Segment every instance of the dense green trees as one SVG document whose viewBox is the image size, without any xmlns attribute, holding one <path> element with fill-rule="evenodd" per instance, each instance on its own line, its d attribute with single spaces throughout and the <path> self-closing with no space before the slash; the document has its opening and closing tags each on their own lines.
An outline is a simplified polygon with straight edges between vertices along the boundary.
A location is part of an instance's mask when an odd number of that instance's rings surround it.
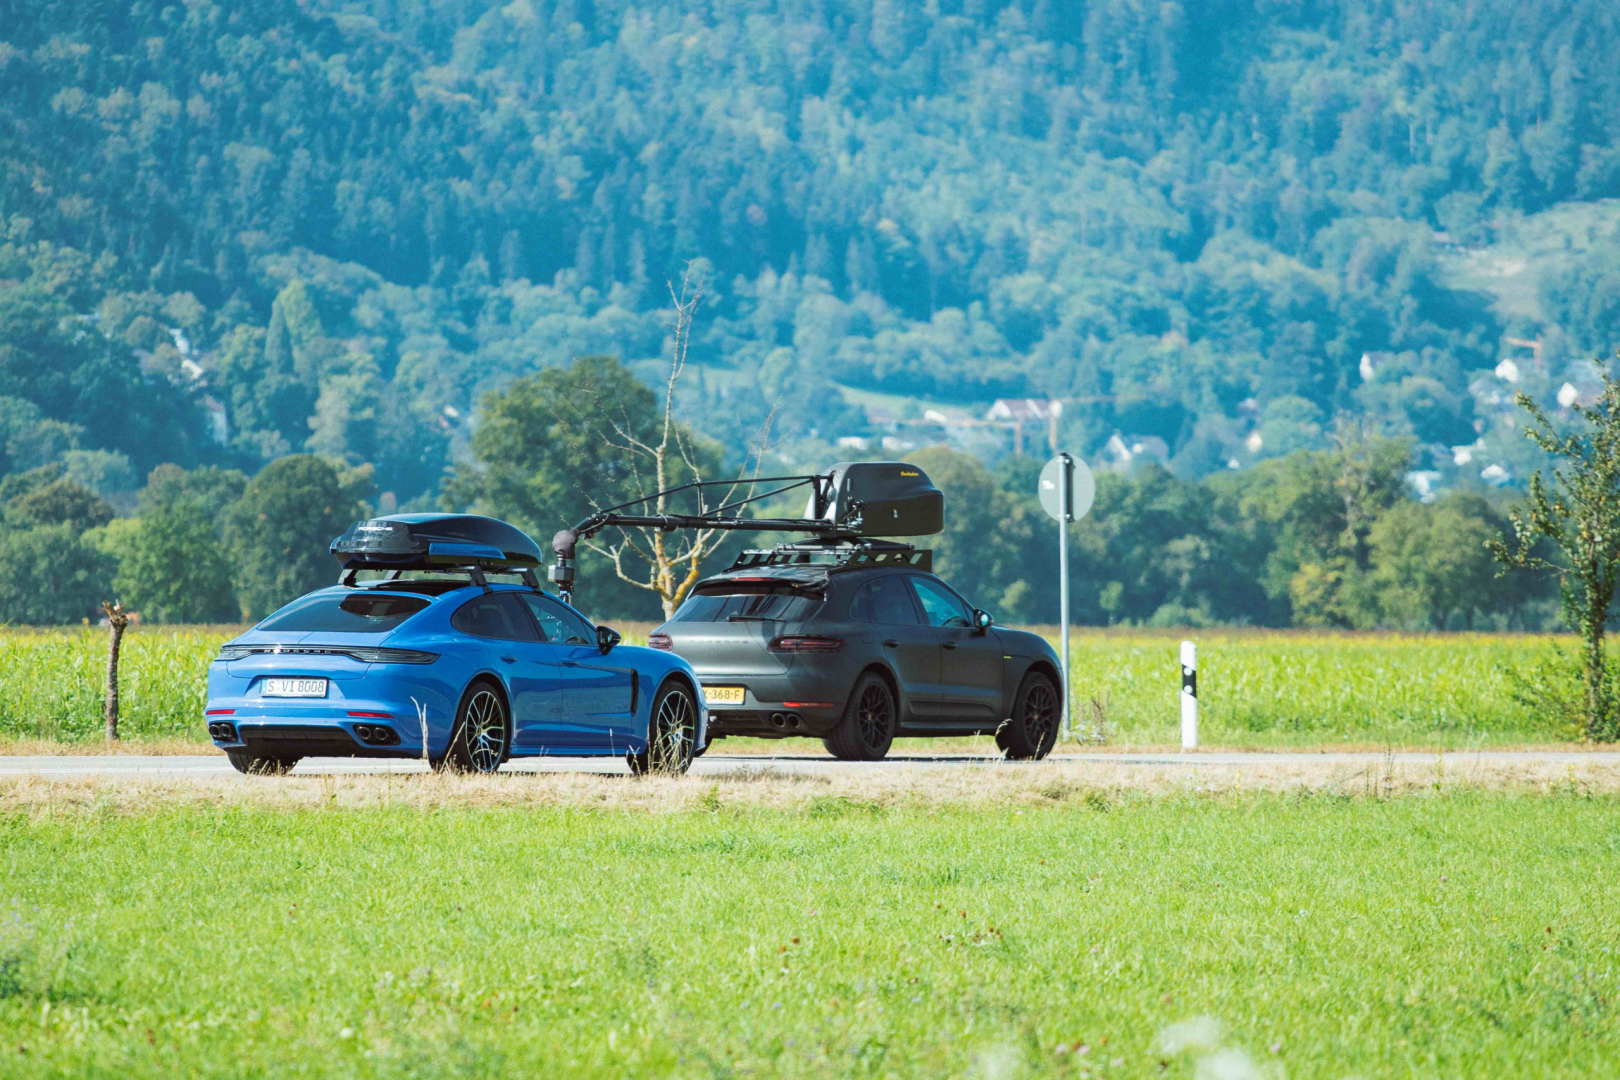
<svg viewBox="0 0 1620 1080">
<path fill-rule="evenodd" d="M 497 436 L 538 376 L 582 356 L 614 355 L 650 385 L 671 351 L 668 281 L 701 255 L 719 286 L 699 315 L 677 407 L 687 430 L 715 441 L 733 469 L 770 416 L 777 470 L 825 466 L 839 437 L 896 435 L 880 416 L 933 400 L 978 410 L 997 394 L 1063 397 L 1065 445 L 1093 457 L 1114 433 L 1164 439 L 1168 468 L 1104 480 L 1096 522 L 1081 530 L 1090 619 L 1458 623 L 1472 611 L 1417 569 L 1444 513 L 1495 528 L 1483 504 L 1454 500 L 1404 510 L 1407 466 L 1464 489 L 1489 465 L 1497 482 L 1519 482 L 1542 463 L 1508 426 L 1492 376 L 1507 333 L 1544 343 L 1519 385 L 1550 406 L 1572 357 L 1606 348 L 1619 306 L 1611 239 L 1595 234 L 1541 283 L 1538 311 L 1499 312 L 1446 274 L 1457 245 L 1500 240 L 1523 214 L 1620 195 L 1620 77 L 1611 61 L 1619 33 L 1602 0 L 1556 4 L 1485 0 L 1455 11 L 1409 0 L 1282 6 L 1251 0 L 1146 7 L 1131 0 L 825 0 L 658 0 L 312 0 L 239 5 L 0 1 L 0 477 L 50 464 L 119 513 L 155 515 L 171 501 L 133 490 L 158 465 L 255 473 L 286 455 L 318 455 L 337 476 L 369 467 L 379 506 L 508 505 L 544 537 L 574 509 L 523 471 L 589 467 Z M 1042 603 L 1014 538 L 961 559 L 971 536 L 953 525 L 940 557 L 977 573 L 1005 611 Z M 1000 538 L 1035 537 L 1014 473 L 943 459 L 935 464 L 973 495 L 971 531 L 993 506 Z M 1345 461 L 1332 438 L 1346 415 L 1373 438 L 1409 440 L 1385 462 Z M 267 588 L 232 554 L 236 599 L 257 611 L 314 569 Z M 229 489 L 198 503 L 202 517 L 246 543 Z M 137 534 L 115 523 L 87 549 L 110 558 Z M 488 435 L 475 425 L 481 401 L 511 386 Z M 1005 449 L 953 435 L 992 466 Z"/>
<path fill-rule="evenodd" d="M 1426 505 L 1409 496 L 1401 480 L 1411 451 L 1401 442 L 1375 441 L 1330 451 L 1304 451 L 1199 483 L 1179 480 L 1157 465 L 1099 475 L 1094 510 L 1074 528 L 1071 553 L 1072 615 L 1080 624 L 1203 625 L 1222 623 L 1368 628 L 1433 629 L 1548 625 L 1552 600 L 1546 584 L 1520 574 L 1499 580 L 1485 541 L 1505 535 L 1506 517 L 1479 494 L 1452 493 Z M 1056 527 L 1037 506 L 1035 479 L 1040 461 L 1015 459 L 993 476 L 967 454 L 936 447 L 907 456 L 925 467 L 947 496 L 947 532 L 935 542 L 936 567 L 976 603 L 1013 622 L 1056 622 Z"/>
<path fill-rule="evenodd" d="M 152 621 L 170 623 L 235 622 L 242 614 L 233 596 L 231 559 L 213 519 L 192 501 L 160 505 L 141 516 L 114 546 L 119 566 L 111 585 L 126 607 Z"/>
<path fill-rule="evenodd" d="M 278 459 L 260 471 L 246 487 L 242 498 L 230 506 L 225 520 L 225 542 L 231 551 L 238 599 L 244 616 L 257 621 L 301 594 L 335 581 L 337 569 L 329 553 L 329 544 L 363 513 L 359 495 L 370 486 L 369 472 L 347 477 L 326 460 L 310 455 L 292 455 Z"/>
<path fill-rule="evenodd" d="M 257 467 L 283 453 L 307 452 L 374 464 L 380 491 L 427 506 L 483 392 L 573 356 L 603 353 L 654 363 L 666 345 L 666 283 L 690 257 L 707 256 L 725 288 L 701 318 L 694 354 L 707 376 L 681 398 L 688 422 L 737 454 L 774 404 L 785 441 L 869 433 L 866 416 L 829 394 L 829 382 L 965 402 L 1016 392 L 1070 397 L 1069 442 L 1089 454 L 1115 431 L 1163 437 L 1183 478 L 1310 447 L 1339 411 L 1367 417 L 1381 435 L 1416 437 L 1420 464 L 1476 437 L 1469 377 L 1496 364 L 1501 332 L 1569 331 L 1589 349 L 1608 301 L 1554 283 L 1543 326 L 1502 324 L 1477 296 L 1448 288 L 1437 250 L 1491 238 L 1513 215 L 1620 194 L 1620 81 L 1610 64 L 1616 32 L 1603 0 L 1559 4 L 1488 0 L 1459 11 L 1394 0 L 1376 11 L 1339 0 L 1293 9 L 1246 0 L 1147 9 L 1126 0 L 946 0 L 915 6 L 865 0 L 625 3 L 621 0 L 495 0 L 175 6 L 69 1 L 7 8 L 0 35 L 0 216 L 0 398 L 0 434 L 25 467 L 49 460 L 54 439 L 126 452 L 140 473 L 163 460 Z M 228 449 L 214 448 L 196 406 L 204 393 L 223 405 Z"/>
</svg>

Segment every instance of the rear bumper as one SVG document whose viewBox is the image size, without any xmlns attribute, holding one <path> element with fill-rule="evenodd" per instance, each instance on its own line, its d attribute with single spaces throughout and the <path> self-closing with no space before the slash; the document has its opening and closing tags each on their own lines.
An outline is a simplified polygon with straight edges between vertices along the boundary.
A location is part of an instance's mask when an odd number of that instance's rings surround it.
<svg viewBox="0 0 1620 1080">
<path fill-rule="evenodd" d="M 343 756 L 393 758 L 423 756 L 423 731 L 418 709 L 427 711 L 427 752 L 437 757 L 447 746 L 466 672 L 448 656 L 431 665 L 372 665 L 362 676 L 339 678 L 322 670 L 294 668 L 243 676 L 231 675 L 228 664 L 217 661 L 209 667 L 209 695 L 204 718 L 216 747 L 274 757 Z M 326 697 L 308 699 L 267 697 L 261 694 L 262 678 L 269 674 L 330 678 Z M 380 727 L 391 734 L 385 739 L 361 739 L 356 733 Z M 228 733 L 215 726 L 228 723 L 233 727 Z"/>
<path fill-rule="evenodd" d="M 282 758 L 335 757 L 396 758 L 419 759 L 422 755 L 420 728 L 413 729 L 396 718 L 361 717 L 338 719 L 260 715 L 256 716 L 214 713 L 207 717 L 214 744 L 221 749 L 244 751 L 257 756 Z M 397 742 L 381 746 L 375 733 L 379 728 L 389 731 Z M 357 726 L 373 732 L 371 741 L 362 741 L 356 733 Z M 231 736 L 225 736 L 219 725 L 230 724 Z"/>
<path fill-rule="evenodd" d="M 698 673 L 703 687 L 743 687 L 743 701 L 738 704 L 708 704 L 709 730 L 714 736 L 753 735 L 776 737 L 799 735 L 826 736 L 836 727 L 843 714 L 849 686 L 818 672 L 801 671 L 775 675 L 732 676 L 720 673 Z"/>
</svg>

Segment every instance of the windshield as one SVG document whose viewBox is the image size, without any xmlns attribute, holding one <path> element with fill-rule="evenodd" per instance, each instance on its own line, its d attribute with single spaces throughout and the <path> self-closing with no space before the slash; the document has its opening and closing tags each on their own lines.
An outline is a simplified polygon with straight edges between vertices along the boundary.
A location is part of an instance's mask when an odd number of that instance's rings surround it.
<svg viewBox="0 0 1620 1080">
<path fill-rule="evenodd" d="M 431 600 L 419 596 L 368 593 L 326 594 L 303 598 L 282 608 L 259 625 L 258 629 L 266 631 L 377 633 L 391 631 L 415 614 L 430 605 Z"/>
<path fill-rule="evenodd" d="M 810 618 L 821 606 L 823 597 L 802 592 L 791 586 L 750 583 L 723 583 L 718 586 L 707 586 L 703 592 L 692 595 L 677 612 L 672 621 L 683 622 L 768 621 L 797 622 Z"/>
</svg>

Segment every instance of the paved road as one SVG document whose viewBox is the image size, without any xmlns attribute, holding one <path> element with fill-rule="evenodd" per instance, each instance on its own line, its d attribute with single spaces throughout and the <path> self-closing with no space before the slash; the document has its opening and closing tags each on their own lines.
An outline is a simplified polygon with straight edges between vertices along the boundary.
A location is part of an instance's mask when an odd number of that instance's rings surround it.
<svg viewBox="0 0 1620 1080">
<path fill-rule="evenodd" d="M 170 756 L 112 755 L 80 756 L 0 756 L 0 777 L 214 778 L 236 774 L 222 755 Z M 1025 768 L 1029 765 L 970 755 L 894 755 L 878 763 L 850 763 L 819 755 L 729 755 L 709 753 L 693 764 L 692 775 L 715 776 L 753 770 L 809 775 L 848 772 L 889 772 L 905 770 Z M 1096 752 L 1054 755 L 1048 761 L 1148 768 L 1305 766 L 1322 768 L 1382 766 L 1387 756 L 1381 752 L 1269 753 L 1196 752 L 1177 753 Z M 1620 768 L 1620 753 L 1555 751 L 1457 751 L 1444 754 L 1447 763 L 1503 767 L 1583 765 Z M 293 775 L 422 772 L 421 762 L 313 757 L 300 763 Z M 517 760 L 502 768 L 507 773 L 624 773 L 623 762 L 608 758 L 560 759 Z M 1435 765 L 1436 752 L 1405 752 L 1392 755 L 1393 764 L 1421 767 Z"/>
</svg>

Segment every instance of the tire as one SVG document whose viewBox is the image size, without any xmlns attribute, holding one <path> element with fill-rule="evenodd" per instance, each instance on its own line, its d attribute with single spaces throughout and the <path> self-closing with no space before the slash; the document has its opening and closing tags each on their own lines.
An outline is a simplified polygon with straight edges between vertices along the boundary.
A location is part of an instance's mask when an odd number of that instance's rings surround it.
<svg viewBox="0 0 1620 1080">
<path fill-rule="evenodd" d="M 480 680 L 470 685 L 459 707 L 445 766 L 453 771 L 472 773 L 495 773 L 509 755 L 511 728 L 507 707 L 501 695 L 492 683 Z"/>
<path fill-rule="evenodd" d="M 1059 727 L 1061 697 L 1050 678 L 1038 672 L 1031 672 L 1023 679 L 1015 696 L 1011 717 L 996 731 L 996 742 L 1008 760 L 1038 760 L 1045 757 L 1055 745 Z"/>
<path fill-rule="evenodd" d="M 840 760 L 857 761 L 875 761 L 883 759 L 891 747 L 897 725 L 897 706 L 894 694 L 886 681 L 875 673 L 868 672 L 857 681 L 849 697 L 845 713 L 838 726 L 822 741 L 827 751 Z"/>
<path fill-rule="evenodd" d="M 227 751 L 227 757 L 233 767 L 239 772 L 251 775 L 282 775 L 290 771 L 300 759 L 295 757 L 289 758 L 257 756 L 244 751 Z"/>
<path fill-rule="evenodd" d="M 691 691 L 681 682 L 670 680 L 661 687 L 651 704 L 647 746 L 642 752 L 628 754 L 625 759 L 632 774 L 639 776 L 654 774 L 677 776 L 687 771 L 696 755 L 698 709 Z"/>
</svg>

